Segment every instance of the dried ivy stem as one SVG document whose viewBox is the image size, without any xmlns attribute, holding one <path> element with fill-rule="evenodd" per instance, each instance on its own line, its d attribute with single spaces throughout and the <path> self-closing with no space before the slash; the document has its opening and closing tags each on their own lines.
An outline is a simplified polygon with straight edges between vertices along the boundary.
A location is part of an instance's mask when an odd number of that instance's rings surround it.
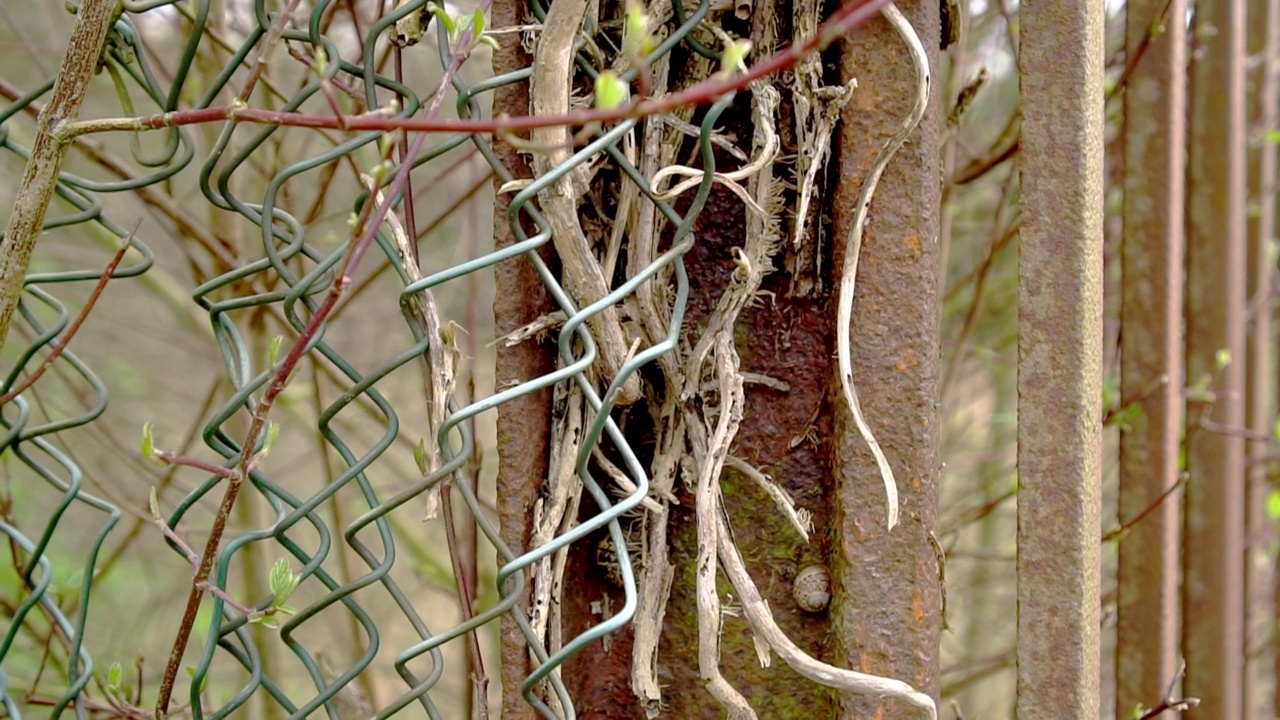
<svg viewBox="0 0 1280 720">
<path fill-rule="evenodd" d="M 907 45 L 916 73 L 917 86 L 912 110 L 901 122 L 897 131 L 883 144 L 859 193 L 850 235 L 846 242 L 846 251 L 839 289 L 837 327 L 837 342 L 839 373 L 844 400 L 857 428 L 874 455 L 883 480 L 887 499 L 887 525 L 890 530 L 897 524 L 899 512 L 897 486 L 891 466 L 863 415 L 853 381 L 851 349 L 852 306 L 864 229 L 867 222 L 869 209 L 878 183 L 889 162 L 918 124 L 926 109 L 930 84 L 929 64 L 921 42 L 910 24 L 893 3 L 884 6 L 882 14 Z"/>
<path fill-rule="evenodd" d="M 903 681 L 836 667 L 815 659 L 794 643 L 777 624 L 770 609 L 749 574 L 739 550 L 732 541 L 725 511 L 722 504 L 716 517 L 719 524 L 718 545 L 720 563 L 742 602 L 743 611 L 751 626 L 759 649 L 761 643 L 780 655 L 791 668 L 803 676 L 825 686 L 857 694 L 898 699 L 917 709 L 920 715 L 930 720 L 937 720 L 937 708 L 932 698 Z"/>
<path fill-rule="evenodd" d="M 84 0 L 79 8 L 65 55 L 52 91 L 51 100 L 38 117 L 38 130 L 0 248 L 0 348 L 4 344 L 14 312 L 18 304 L 35 245 L 41 232 L 61 167 L 69 149 L 69 144 L 58 139 L 57 131 L 60 126 L 77 118 L 89 85 L 97 68 L 119 0 Z"/>
<path fill-rule="evenodd" d="M 580 308 L 595 303 L 609 293 L 609 284 L 579 221 L 576 205 L 590 180 L 588 165 L 580 164 L 547 186 L 540 194 L 540 205 L 552 235 L 552 241 L 563 267 L 562 274 L 567 288 Z M 588 8 L 588 0 L 557 0 L 548 11 L 535 53 L 530 84 L 530 103 L 533 116 L 564 115 L 570 111 L 570 87 L 573 68 L 574 45 Z M 588 318 L 587 323 L 598 346 L 599 360 L 606 384 L 618 375 L 631 356 L 629 341 L 620 323 L 617 309 L 611 306 Z M 570 160 L 572 144 L 567 126 L 533 129 L 532 144 L 545 150 L 534 155 L 533 164 L 538 177 L 549 175 Z M 633 373 L 623 382 L 616 399 L 617 405 L 628 405 L 639 399 L 641 392 L 639 376 Z"/>
</svg>

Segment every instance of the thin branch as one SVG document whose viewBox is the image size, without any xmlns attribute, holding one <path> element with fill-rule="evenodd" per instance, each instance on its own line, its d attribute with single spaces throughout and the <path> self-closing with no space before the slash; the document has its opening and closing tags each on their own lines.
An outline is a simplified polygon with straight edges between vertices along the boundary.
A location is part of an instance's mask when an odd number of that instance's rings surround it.
<svg viewBox="0 0 1280 720">
<path fill-rule="evenodd" d="M 38 368 L 0 396 L 0 406 L 7 404 L 38 381 L 62 354 L 91 312 L 131 246 L 132 241 L 141 220 L 125 239 L 123 244 L 110 261 L 96 283 L 91 293 L 79 313 L 61 337 L 53 341 L 50 352 Z"/>
<path fill-rule="evenodd" d="M 1186 662 L 1182 660 L 1177 671 L 1169 684 L 1164 697 L 1159 703 L 1142 714 L 1138 720 L 1150 720 L 1168 712 L 1182 712 L 1197 707 L 1200 703 L 1200 699 L 1195 697 L 1179 698 L 1175 695 L 1175 691 L 1182 682 L 1186 669 Z"/>
<path fill-rule="evenodd" d="M 1182 473 L 1178 480 L 1162 492 L 1155 500 L 1130 520 L 1123 523 L 1117 528 L 1106 533 L 1101 540 L 1105 543 L 1114 540 L 1122 539 L 1127 532 L 1159 508 L 1172 494 L 1185 485 L 1189 477 L 1187 473 Z"/>
<path fill-rule="evenodd" d="M 140 132 L 194 124 L 231 120 L 239 122 L 322 129 L 367 130 L 460 133 L 503 133 L 542 127 L 573 126 L 643 118 L 668 113 L 683 107 L 709 104 L 728 94 L 745 88 L 753 81 L 788 69 L 810 54 L 822 50 L 865 22 L 889 4 L 889 0 L 847 0 L 814 35 L 739 73 L 727 77 L 720 74 L 680 92 L 657 99 L 643 100 L 629 107 L 605 110 L 595 109 L 552 115 L 468 119 L 412 118 L 390 117 L 382 110 L 355 116 L 336 116 L 255 109 L 241 104 L 175 111 L 147 116 L 112 118 L 63 123 L 57 129 L 57 138 L 65 141 L 86 133 L 109 132 Z"/>
<path fill-rule="evenodd" d="M 51 100 L 39 117 L 39 127 L 0 247 L 0 348 L 4 344 L 14 312 L 19 302 L 35 245 L 41 233 L 61 168 L 70 146 L 63 138 L 62 128 L 73 123 L 78 116 L 89 85 L 98 67 L 105 41 L 118 5 L 118 0 L 84 0 L 80 5 L 64 59 L 53 88 Z"/>
</svg>

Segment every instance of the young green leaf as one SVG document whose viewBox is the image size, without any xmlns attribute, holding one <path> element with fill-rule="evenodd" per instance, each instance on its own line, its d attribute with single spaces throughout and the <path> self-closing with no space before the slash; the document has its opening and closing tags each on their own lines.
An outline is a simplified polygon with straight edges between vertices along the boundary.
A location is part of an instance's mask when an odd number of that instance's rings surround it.
<svg viewBox="0 0 1280 720">
<path fill-rule="evenodd" d="M 656 42 L 649 30 L 649 18 L 644 5 L 640 0 L 628 0 L 624 24 L 623 54 L 634 59 L 646 58 L 656 46 Z"/>
<path fill-rule="evenodd" d="M 1186 395 L 1187 400 L 1193 402 L 1214 402 L 1216 397 L 1212 390 L 1212 375 L 1205 373 L 1196 382 L 1189 385 Z"/>
<path fill-rule="evenodd" d="M 269 421 L 267 427 L 266 434 L 262 449 L 258 457 L 265 458 L 273 448 L 277 441 L 280 433 L 280 427 L 276 422 Z"/>
<path fill-rule="evenodd" d="M 122 679 L 122 675 L 123 671 L 120 663 L 117 661 L 111 664 L 108 670 L 107 685 L 107 689 L 114 694 L 119 692 Z"/>
<path fill-rule="evenodd" d="M 473 38 L 480 38 L 484 33 L 486 25 L 486 20 L 484 12 L 481 8 L 476 8 L 472 16 L 471 25 L 473 32 Z"/>
<path fill-rule="evenodd" d="M 1266 508 L 1268 517 L 1273 520 L 1280 519 L 1280 489 L 1273 489 L 1268 492 L 1266 503 Z"/>
<path fill-rule="evenodd" d="M 461 15 L 454 23 L 454 30 L 448 34 L 451 42 L 456 44 L 462 34 L 471 27 L 474 19 L 473 15 Z"/>
<path fill-rule="evenodd" d="M 281 335 L 276 335 L 270 340 L 268 359 L 268 368 L 274 368 L 279 358 L 279 352 L 282 346 L 283 338 Z"/>
<path fill-rule="evenodd" d="M 163 465 L 156 456 L 154 445 L 152 430 L 152 422 L 148 421 L 143 425 L 140 447 L 142 456 L 147 459 Z"/>
<path fill-rule="evenodd" d="M 200 680 L 198 691 L 199 693 L 203 693 L 206 688 L 208 680 L 208 676 L 206 673 Z M 186 666 L 187 672 L 190 678 L 195 679 L 196 675 L 196 668 L 193 666 Z"/>
<path fill-rule="evenodd" d="M 629 89 L 627 84 L 611 71 L 604 71 L 597 76 L 595 84 L 595 108 L 604 110 L 613 109 L 623 105 L 628 101 Z"/>
<path fill-rule="evenodd" d="M 721 57 L 721 71 L 723 75 L 730 76 L 739 71 L 746 69 L 745 60 L 752 48 L 751 40 L 738 39 L 725 48 Z"/>
<path fill-rule="evenodd" d="M 1133 424 L 1142 416 L 1143 410 L 1142 406 L 1138 403 L 1132 403 L 1121 408 L 1112 415 L 1112 424 L 1118 428 L 1121 432 L 1129 432 L 1133 429 Z"/>
<path fill-rule="evenodd" d="M 273 564 L 269 577 L 269 587 L 274 596 L 279 597 L 287 586 L 292 575 L 288 561 L 282 558 Z"/>
<path fill-rule="evenodd" d="M 274 597 L 273 606 L 279 607 L 292 595 L 300 582 L 301 578 L 292 572 L 288 561 L 282 558 L 275 563 L 270 571 L 269 586 Z"/>
<path fill-rule="evenodd" d="M 157 489 L 153 486 L 150 488 L 149 499 L 149 508 L 153 518 L 159 521 L 163 521 L 163 518 L 160 512 L 158 501 Z"/>
<path fill-rule="evenodd" d="M 1215 354 L 1215 362 L 1218 370 L 1220 371 L 1231 365 L 1232 358 L 1230 350 L 1226 348 L 1220 348 Z"/>
<path fill-rule="evenodd" d="M 426 6 L 427 10 L 436 16 L 438 20 L 445 28 L 449 36 L 452 38 L 456 36 L 458 29 L 456 24 L 443 7 L 433 2 L 429 2 Z"/>
<path fill-rule="evenodd" d="M 425 441 L 424 439 L 420 439 L 418 444 L 414 448 L 413 454 L 415 462 L 420 472 L 424 476 L 428 474 Z"/>
</svg>

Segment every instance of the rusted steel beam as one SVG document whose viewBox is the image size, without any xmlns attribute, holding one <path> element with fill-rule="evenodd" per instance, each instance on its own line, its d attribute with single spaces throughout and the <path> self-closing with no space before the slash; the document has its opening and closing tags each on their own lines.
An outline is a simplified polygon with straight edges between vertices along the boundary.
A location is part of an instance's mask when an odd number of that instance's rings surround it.
<svg viewBox="0 0 1280 720">
<path fill-rule="evenodd" d="M 1032 0 L 1021 3 L 1019 65 L 1022 106 L 1021 228 L 1019 269 L 1018 574 L 1017 716 L 1023 720 L 1099 715 L 1102 311 L 1104 0 Z"/>
<path fill-rule="evenodd" d="M 851 334 L 852 377 L 867 421 L 896 475 L 901 511 L 898 526 L 887 531 L 885 492 L 876 462 L 842 402 L 840 384 L 833 372 L 831 397 L 837 408 L 834 432 L 835 480 L 832 498 L 838 544 L 833 553 L 836 594 L 832 620 L 850 668 L 905 681 L 937 697 L 942 595 L 932 533 L 936 526 L 939 476 L 940 306 L 939 270 L 939 96 L 932 92 L 922 122 L 892 158 L 877 185 L 869 211 L 858 268 Z M 837 181 L 832 202 L 836 276 L 844 263 L 845 243 L 857 221 L 857 198 L 880 150 L 910 112 L 916 96 L 917 73 L 903 39 L 883 18 L 877 18 L 842 45 L 839 58 L 842 79 L 857 78 L 857 89 L 842 115 L 837 145 Z M 926 51 L 931 76 L 937 74 L 940 14 L 937 1 L 900 4 Z M 915 717 L 914 711 L 901 703 L 869 697 L 843 697 L 842 706 L 845 717 Z"/>
<path fill-rule="evenodd" d="M 1245 125 L 1245 0 L 1198 0 L 1191 33 L 1200 47 L 1191 71 L 1188 170 L 1186 317 L 1186 370 L 1189 384 L 1206 390 L 1187 398 L 1186 465 L 1189 476 L 1185 497 L 1182 603 L 1182 649 L 1187 665 L 1183 694 L 1202 698 L 1200 707 L 1185 716 L 1197 718 L 1242 717 L 1243 631 L 1244 439 L 1238 431 L 1244 424 L 1244 367 L 1246 206 Z"/>
<path fill-rule="evenodd" d="M 1127 10 L 1126 54 L 1139 59 L 1125 89 L 1123 278 L 1121 288 L 1121 404 L 1133 403 L 1138 411 L 1126 414 L 1128 429 L 1120 433 L 1119 521 L 1126 526 L 1119 538 L 1115 716 L 1126 718 L 1137 704 L 1151 705 L 1163 696 L 1176 671 L 1178 579 L 1180 444 L 1183 388 L 1182 329 L 1185 174 L 1186 24 L 1172 19 L 1186 16 L 1186 0 L 1130 0 Z"/>
</svg>

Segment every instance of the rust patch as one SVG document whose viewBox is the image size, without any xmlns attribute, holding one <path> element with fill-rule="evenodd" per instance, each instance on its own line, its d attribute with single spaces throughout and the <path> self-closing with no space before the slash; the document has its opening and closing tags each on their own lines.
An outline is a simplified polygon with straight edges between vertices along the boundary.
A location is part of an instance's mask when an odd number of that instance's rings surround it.
<svg viewBox="0 0 1280 720">
<path fill-rule="evenodd" d="M 918 354 L 914 348 L 907 348 L 900 354 L 900 358 L 895 366 L 899 372 L 905 372 L 909 369 L 916 367 L 919 363 L 919 358 Z"/>
<path fill-rule="evenodd" d="M 918 234 L 908 234 L 904 239 L 904 243 L 909 251 L 918 255 L 922 255 L 924 251 L 924 246 Z"/>
<path fill-rule="evenodd" d="M 603 640 L 596 640 L 566 661 L 562 676 L 575 705 L 578 717 L 584 720 L 643 720 L 645 715 L 630 687 L 631 655 L 634 634 L 629 626 Z M 621 590 L 604 579 L 602 571 L 595 565 L 594 552 L 597 542 L 607 531 L 602 532 L 575 544 L 571 548 L 565 574 L 566 587 L 572 589 L 564 595 L 563 615 L 565 619 L 564 636 L 565 642 L 603 621 L 607 618 L 593 612 L 593 602 L 598 610 L 615 614 L 621 610 L 624 600 Z M 584 516 L 596 514 L 597 510 L 593 508 Z M 584 497 L 584 505 L 591 502 Z"/>
</svg>

